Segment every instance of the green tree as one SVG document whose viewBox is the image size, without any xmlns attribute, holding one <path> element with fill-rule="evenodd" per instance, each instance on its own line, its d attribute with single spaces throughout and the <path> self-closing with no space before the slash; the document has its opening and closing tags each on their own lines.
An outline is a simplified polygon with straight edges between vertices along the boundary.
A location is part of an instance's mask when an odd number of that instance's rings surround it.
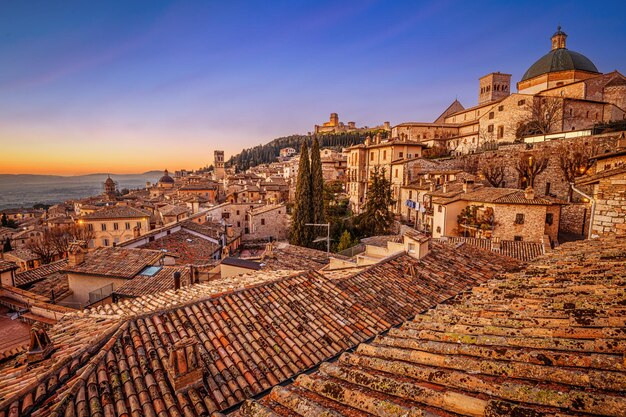
<svg viewBox="0 0 626 417">
<path fill-rule="evenodd" d="M 392 196 L 391 182 L 386 177 L 384 168 L 380 171 L 376 167 L 370 179 L 363 213 L 358 216 L 358 223 L 364 235 L 369 236 L 389 234 L 393 223 L 394 217 L 390 207 L 394 205 L 395 201 Z"/>
<path fill-rule="evenodd" d="M 17 228 L 17 225 L 13 219 L 8 219 L 6 213 L 3 213 L 1 218 L 0 221 L 1 226 L 11 228 Z"/>
<path fill-rule="evenodd" d="M 298 175 L 296 185 L 295 199 L 292 217 L 291 244 L 301 246 L 309 246 L 312 242 L 312 231 L 310 226 L 306 226 L 306 223 L 312 223 L 313 218 L 312 201 L 311 178 L 310 163 L 307 143 L 305 139 L 302 144 L 300 155 Z"/>
<path fill-rule="evenodd" d="M 3 252 L 8 252 L 12 251 L 12 247 L 10 239 L 7 237 L 3 245 Z"/>
<path fill-rule="evenodd" d="M 353 240 L 351 235 L 349 231 L 345 230 L 342 234 L 336 249 L 338 253 L 339 252 L 343 251 L 353 246 Z"/>
<path fill-rule="evenodd" d="M 317 137 L 315 137 L 312 144 L 311 151 L 311 181 L 312 201 L 313 223 L 325 223 L 324 202 L 324 183 L 321 160 L 319 144 Z"/>
</svg>

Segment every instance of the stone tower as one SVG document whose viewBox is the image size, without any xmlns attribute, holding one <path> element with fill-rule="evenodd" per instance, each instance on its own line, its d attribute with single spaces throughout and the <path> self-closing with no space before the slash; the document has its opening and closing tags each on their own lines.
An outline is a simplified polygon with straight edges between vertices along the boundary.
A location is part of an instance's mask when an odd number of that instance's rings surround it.
<svg viewBox="0 0 626 417">
<path fill-rule="evenodd" d="M 104 195 L 110 199 L 115 199 L 116 195 L 116 183 L 108 176 L 104 183 Z"/>
<path fill-rule="evenodd" d="M 479 97 L 478 104 L 481 105 L 490 102 L 500 100 L 510 95 L 510 88 L 511 74 L 504 74 L 499 72 L 496 72 L 485 75 L 479 79 Z"/>
<path fill-rule="evenodd" d="M 225 170 L 224 151 L 219 150 L 215 150 L 214 153 L 214 174 L 216 179 L 223 179 L 225 176 Z"/>
<path fill-rule="evenodd" d="M 338 126 L 339 124 L 339 118 L 337 113 L 331 113 L 330 115 L 329 126 Z"/>
</svg>

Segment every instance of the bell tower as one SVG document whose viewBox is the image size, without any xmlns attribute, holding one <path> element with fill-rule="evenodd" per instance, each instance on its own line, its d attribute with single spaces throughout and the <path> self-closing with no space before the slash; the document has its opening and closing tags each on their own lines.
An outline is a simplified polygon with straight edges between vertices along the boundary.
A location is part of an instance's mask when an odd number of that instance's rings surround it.
<svg viewBox="0 0 626 417">
<path fill-rule="evenodd" d="M 215 150 L 214 153 L 214 172 L 215 178 L 220 180 L 225 178 L 225 170 L 224 151 L 220 150 Z"/>
<path fill-rule="evenodd" d="M 478 104 L 480 105 L 494 101 L 498 101 L 510 95 L 510 86 L 511 74 L 505 74 L 498 72 L 494 72 L 484 76 L 479 79 L 479 95 Z"/>
</svg>

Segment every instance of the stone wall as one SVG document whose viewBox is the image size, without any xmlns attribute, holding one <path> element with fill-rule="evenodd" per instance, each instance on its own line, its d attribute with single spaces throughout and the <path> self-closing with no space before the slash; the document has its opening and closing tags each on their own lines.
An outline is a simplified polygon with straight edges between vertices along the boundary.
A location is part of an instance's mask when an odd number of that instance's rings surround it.
<svg viewBox="0 0 626 417">
<path fill-rule="evenodd" d="M 594 215 L 593 224 L 593 234 L 602 235 L 613 234 L 622 235 L 626 235 L 626 173 L 599 180 L 599 184 L 595 185 L 596 210 Z"/>
<path fill-rule="evenodd" d="M 560 199 L 567 200 L 570 187 L 561 170 L 557 153 L 557 147 L 564 142 L 573 143 L 579 141 L 597 144 L 602 149 L 610 149 L 616 145 L 618 133 L 600 135 L 550 141 L 532 144 L 515 144 L 500 146 L 497 150 L 464 156 L 452 162 L 456 167 L 462 169 L 472 165 L 480 167 L 495 160 L 505 167 L 505 187 L 512 188 L 521 188 L 520 177 L 515 167 L 522 153 L 526 152 L 538 155 L 546 155 L 550 158 L 546 170 L 536 177 L 534 187 L 536 195 L 541 196 L 550 195 Z M 580 201 L 580 196 L 574 194 L 574 201 Z M 591 188 L 583 191 L 591 192 Z"/>
<path fill-rule="evenodd" d="M 583 238 L 587 236 L 588 232 L 591 208 L 591 203 L 575 203 L 562 206 L 561 209 L 561 221 L 559 231 L 559 233 L 564 233 L 574 235 Z"/>
</svg>

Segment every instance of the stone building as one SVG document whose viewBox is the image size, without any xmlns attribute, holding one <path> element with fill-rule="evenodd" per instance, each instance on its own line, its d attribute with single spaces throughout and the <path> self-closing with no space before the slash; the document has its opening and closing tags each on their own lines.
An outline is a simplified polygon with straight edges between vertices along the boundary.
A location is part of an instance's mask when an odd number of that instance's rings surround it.
<svg viewBox="0 0 626 417">
<path fill-rule="evenodd" d="M 357 127 L 355 122 L 351 121 L 346 124 L 340 122 L 339 117 L 337 113 L 331 113 L 330 116 L 329 121 L 324 123 L 321 125 L 314 125 L 314 131 L 316 134 L 331 133 L 347 133 L 360 131 L 367 130 L 383 130 L 390 131 L 391 127 L 389 122 L 385 122 L 381 125 L 371 128 L 366 126 L 361 128 Z"/>
<path fill-rule="evenodd" d="M 609 234 L 626 235 L 626 139 L 622 138 L 616 151 L 596 156 L 594 169 L 592 174 L 579 178 L 576 182 L 576 187 L 592 186 L 592 223 L 590 235 L 595 236 L 600 236 Z"/>
<path fill-rule="evenodd" d="M 391 169 L 401 161 L 419 157 L 426 145 L 414 140 L 410 140 L 406 137 L 391 139 L 382 139 L 379 134 L 372 139 L 368 137 L 363 144 L 356 145 L 345 149 L 344 152 L 347 156 L 347 168 L 346 172 L 347 186 L 347 191 L 353 212 L 359 213 L 362 205 L 365 201 L 368 184 L 372 174 L 376 169 L 380 171 L 384 170 L 387 178 L 391 181 L 396 172 Z M 393 187 L 393 193 L 396 200 L 399 196 L 400 184 L 395 181 Z M 398 173 L 397 178 L 403 176 Z"/>
<path fill-rule="evenodd" d="M 448 197 L 436 197 L 432 198 L 433 218 L 432 227 L 433 237 L 437 238 L 445 236 L 464 236 L 482 237 L 512 241 L 551 242 L 558 243 L 558 236 L 560 216 L 560 202 L 536 196 L 533 189 L 529 187 L 524 191 L 515 189 L 484 187 L 476 190 L 466 188 L 461 192 Z M 459 222 L 459 217 L 467 207 L 476 209 L 475 216 L 472 223 Z"/>
<path fill-rule="evenodd" d="M 283 204 L 272 204 L 252 209 L 247 212 L 247 225 L 243 236 L 243 240 L 283 240 L 288 238 L 290 223 L 290 217 L 287 212 L 287 207 Z"/>
<path fill-rule="evenodd" d="M 527 130 L 520 129 L 531 120 L 541 119 L 548 133 L 574 131 L 588 129 L 597 124 L 626 119 L 626 77 L 617 71 L 602 74 L 585 55 L 566 49 L 566 34 L 560 29 L 552 36 L 551 51 L 532 64 L 517 85 L 518 93 L 511 93 L 511 75 L 498 72 L 491 73 L 479 79 L 478 105 L 465 109 L 457 99 L 432 123 L 402 123 L 392 128 L 392 137 L 423 141 L 431 147 L 439 146 L 458 154 L 471 153 L 489 146 L 493 143 L 511 143 L 520 140 Z"/>
<path fill-rule="evenodd" d="M 78 224 L 86 227 L 93 232 L 93 239 L 89 243 L 90 247 L 103 247 L 112 246 L 134 238 L 150 230 L 150 213 L 128 206 L 114 206 L 101 209 L 90 214 L 85 215 L 78 219 Z"/>
</svg>

